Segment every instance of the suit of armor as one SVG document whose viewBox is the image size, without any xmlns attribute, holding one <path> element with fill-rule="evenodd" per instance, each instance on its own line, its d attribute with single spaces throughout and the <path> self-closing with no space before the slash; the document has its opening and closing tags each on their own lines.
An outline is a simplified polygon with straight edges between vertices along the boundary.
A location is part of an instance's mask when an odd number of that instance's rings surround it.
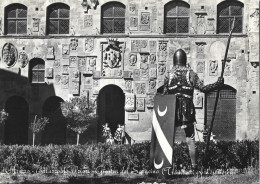
<svg viewBox="0 0 260 184">
<path fill-rule="evenodd" d="M 197 89 L 205 93 L 215 89 L 221 85 L 223 84 L 223 79 L 219 78 L 217 82 L 213 83 L 214 84 L 203 85 L 203 82 L 201 81 L 196 73 L 188 67 L 184 66 L 177 65 L 173 67 L 173 68 L 169 73 L 169 75 L 165 77 L 164 84 L 164 89 L 163 94 L 175 94 L 177 98 L 176 99 L 176 126 L 182 126 L 182 128 L 185 128 L 195 122 L 195 110 L 193 102 L 193 95 L 194 89 Z"/>
<path fill-rule="evenodd" d="M 186 136 L 186 141 L 188 145 L 190 157 L 191 158 L 192 168 L 196 168 L 196 156 L 195 135 L 195 130 L 193 125 L 195 122 L 195 110 L 193 102 L 193 95 L 194 89 L 197 89 L 204 93 L 212 90 L 221 86 L 224 82 L 224 78 L 219 78 L 217 82 L 208 85 L 204 85 L 195 72 L 185 65 L 187 60 L 186 53 L 182 49 L 178 49 L 174 54 L 173 59 L 173 63 L 174 65 L 172 70 L 168 74 L 165 78 L 164 83 L 163 94 L 176 94 L 176 104 L 175 125 L 180 126 L 184 129 Z"/>
</svg>

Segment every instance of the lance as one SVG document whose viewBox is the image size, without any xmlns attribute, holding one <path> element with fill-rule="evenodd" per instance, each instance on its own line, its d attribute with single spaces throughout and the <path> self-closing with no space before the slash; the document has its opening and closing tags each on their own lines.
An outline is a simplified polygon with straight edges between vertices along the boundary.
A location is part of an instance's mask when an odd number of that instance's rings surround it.
<svg viewBox="0 0 260 184">
<path fill-rule="evenodd" d="M 213 128 L 213 124 L 215 117 L 216 110 L 218 102 L 220 90 L 220 88 L 217 89 L 216 99 L 213 112 L 212 119 L 211 121 L 209 130 L 207 135 L 206 146 L 205 150 L 204 161 L 203 160 L 204 164 L 206 160 L 209 147 L 209 145 L 211 134 Z M 234 29 L 235 17 L 234 17 L 231 28 L 228 38 L 228 40 L 225 53 L 224 60 L 222 64 L 222 67 L 221 76 L 219 77 L 223 78 L 224 71 L 227 58 L 229 47 L 230 42 L 233 30 Z"/>
</svg>

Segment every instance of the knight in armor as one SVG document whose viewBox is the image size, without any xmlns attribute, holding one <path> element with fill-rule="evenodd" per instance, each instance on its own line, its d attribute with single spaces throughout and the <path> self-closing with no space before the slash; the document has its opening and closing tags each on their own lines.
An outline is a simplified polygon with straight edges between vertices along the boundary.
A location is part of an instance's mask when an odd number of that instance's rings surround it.
<svg viewBox="0 0 260 184">
<path fill-rule="evenodd" d="M 193 95 L 194 89 L 198 89 L 202 92 L 206 93 L 219 87 L 224 84 L 224 78 L 218 78 L 217 82 L 212 84 L 204 85 L 202 81 L 200 80 L 198 76 L 191 68 L 186 66 L 187 58 L 186 53 L 182 49 L 178 49 L 174 54 L 173 59 L 173 67 L 165 77 L 163 90 L 163 94 L 176 94 L 176 112 L 175 123 L 176 127 L 180 127 L 185 130 L 186 139 L 187 145 L 188 143 L 189 153 L 191 158 L 192 168 L 196 170 L 196 155 L 195 138 L 195 134 L 194 123 L 196 123 L 195 116 L 195 110 L 193 102 Z"/>
</svg>

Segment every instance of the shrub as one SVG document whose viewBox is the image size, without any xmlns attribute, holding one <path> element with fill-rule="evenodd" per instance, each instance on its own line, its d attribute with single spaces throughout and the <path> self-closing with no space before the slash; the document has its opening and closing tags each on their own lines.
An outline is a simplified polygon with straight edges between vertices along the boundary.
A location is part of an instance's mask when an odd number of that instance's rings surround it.
<svg viewBox="0 0 260 184">
<path fill-rule="evenodd" d="M 24 170 L 31 173 L 40 172 L 50 172 L 55 170 L 64 171 L 62 170 L 73 171 L 87 170 L 91 172 L 109 171 L 122 172 L 133 172 L 148 171 L 152 169 L 149 163 L 150 145 L 149 141 L 132 145 L 121 145 L 93 144 L 82 145 L 78 146 L 74 145 L 54 145 L 44 146 L 20 146 L 16 145 L 8 146 L 4 145 L 0 146 L 0 171 L 6 171 L 11 172 Z M 209 159 L 204 163 L 203 163 L 205 143 L 197 142 L 196 144 L 198 153 L 197 158 L 198 168 L 201 169 L 203 168 L 213 172 L 219 169 L 225 173 L 234 168 L 242 172 L 249 168 L 254 168 L 258 171 L 259 159 L 259 153 L 258 155 L 259 146 L 258 141 L 247 141 L 227 142 L 221 141 L 216 143 L 210 142 Z M 174 144 L 174 160 L 176 172 L 184 169 L 189 170 L 191 165 L 187 143 L 181 143 L 179 144 Z"/>
</svg>

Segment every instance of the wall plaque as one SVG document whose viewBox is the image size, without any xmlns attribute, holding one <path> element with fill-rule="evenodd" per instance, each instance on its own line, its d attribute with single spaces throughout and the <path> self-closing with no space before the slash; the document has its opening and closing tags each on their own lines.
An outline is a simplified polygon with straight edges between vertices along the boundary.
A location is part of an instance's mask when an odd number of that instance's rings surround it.
<svg viewBox="0 0 260 184">
<path fill-rule="evenodd" d="M 145 111 L 145 98 L 141 97 L 137 97 L 136 100 L 136 105 L 137 111 Z"/>
<path fill-rule="evenodd" d="M 78 66 L 78 60 L 77 56 L 70 56 L 70 68 L 77 68 Z"/>
<path fill-rule="evenodd" d="M 86 38 L 85 41 L 85 51 L 88 53 L 92 53 L 94 49 L 94 38 Z"/>
<path fill-rule="evenodd" d="M 69 58 L 70 50 L 69 45 L 67 44 L 62 44 L 62 57 L 65 58 Z"/>
<path fill-rule="evenodd" d="M 46 68 L 46 70 L 45 74 L 46 78 L 53 78 L 53 68 Z"/>
<path fill-rule="evenodd" d="M 128 120 L 139 120 L 139 114 L 135 113 L 136 114 L 128 114 Z"/>
<path fill-rule="evenodd" d="M 88 28 L 93 26 L 93 15 L 84 15 L 84 28 Z"/>
<path fill-rule="evenodd" d="M 46 59 L 55 59 L 54 52 L 54 47 L 48 47 L 47 50 L 47 54 Z"/>
<path fill-rule="evenodd" d="M 218 74 L 218 61 L 216 60 L 210 60 L 209 63 L 209 75 L 212 76 L 217 76 Z"/>
<path fill-rule="evenodd" d="M 125 97 L 125 111 L 132 112 L 130 111 L 135 111 L 135 95 L 133 94 L 126 94 Z"/>
<path fill-rule="evenodd" d="M 23 68 L 27 65 L 29 61 L 28 56 L 25 52 L 20 52 L 18 58 L 18 62 L 20 67 Z"/>
<path fill-rule="evenodd" d="M 141 12 L 140 15 L 140 24 L 139 22 L 140 31 L 150 31 L 150 12 Z"/>
<path fill-rule="evenodd" d="M 14 66 L 17 60 L 18 55 L 17 50 L 14 46 L 14 45 L 10 43 L 6 43 L 3 47 L 2 54 L 3 59 L 5 63 L 8 67 Z"/>
</svg>

